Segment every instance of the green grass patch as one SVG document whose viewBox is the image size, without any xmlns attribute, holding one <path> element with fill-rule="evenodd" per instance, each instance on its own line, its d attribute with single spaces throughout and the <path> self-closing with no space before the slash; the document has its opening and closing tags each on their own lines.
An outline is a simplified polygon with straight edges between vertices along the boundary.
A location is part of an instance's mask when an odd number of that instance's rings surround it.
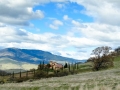
<svg viewBox="0 0 120 90">
<path fill-rule="evenodd" d="M 120 56 L 118 56 L 114 58 L 114 68 L 120 68 Z"/>
</svg>

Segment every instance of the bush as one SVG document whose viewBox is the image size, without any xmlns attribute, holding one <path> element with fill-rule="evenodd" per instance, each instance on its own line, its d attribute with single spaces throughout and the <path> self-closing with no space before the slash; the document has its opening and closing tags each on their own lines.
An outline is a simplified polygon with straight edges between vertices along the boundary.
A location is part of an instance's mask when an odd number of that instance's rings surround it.
<svg viewBox="0 0 120 90">
<path fill-rule="evenodd" d="M 7 82 L 10 83 L 14 83 L 16 79 L 16 78 L 11 77 L 7 79 Z"/>
<path fill-rule="evenodd" d="M 0 84 L 4 84 L 5 83 L 4 80 L 0 80 Z"/>
<path fill-rule="evenodd" d="M 55 77 L 55 74 L 53 73 L 49 74 L 48 73 L 48 77 Z"/>
<path fill-rule="evenodd" d="M 33 78 L 41 78 L 48 77 L 48 76 L 47 72 L 42 70 L 38 70 L 35 74 L 35 77 Z"/>
<path fill-rule="evenodd" d="M 24 77 L 20 77 L 22 78 L 17 78 L 15 79 L 16 83 L 20 83 L 21 82 L 26 81 L 30 78 Z"/>
<path fill-rule="evenodd" d="M 61 77 L 59 76 L 66 76 L 70 74 L 69 71 L 65 70 L 57 72 L 56 71 L 55 76 Z"/>
<path fill-rule="evenodd" d="M 109 68 L 114 66 L 113 63 L 113 61 L 110 56 L 106 55 L 108 56 L 102 56 L 104 57 L 94 59 L 93 64 L 93 70 L 97 70 Z"/>
</svg>

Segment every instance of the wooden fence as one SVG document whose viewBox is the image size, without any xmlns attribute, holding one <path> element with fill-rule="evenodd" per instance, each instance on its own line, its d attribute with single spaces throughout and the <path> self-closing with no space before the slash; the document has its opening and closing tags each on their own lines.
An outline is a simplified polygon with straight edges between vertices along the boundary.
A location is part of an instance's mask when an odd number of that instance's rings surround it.
<svg viewBox="0 0 120 90">
<path fill-rule="evenodd" d="M 34 78 L 36 74 L 38 71 L 38 70 L 33 69 L 33 70 L 22 72 L 21 71 L 18 73 L 14 73 L 14 70 L 12 73 L 6 74 L 1 75 L 4 77 L 17 78 L 24 78 L 22 77 L 30 78 Z M 68 64 L 67 68 L 65 68 L 61 69 L 61 72 L 64 72 L 65 71 L 74 73 L 76 69 L 77 71 L 79 69 L 79 65 L 77 64 Z M 52 72 L 50 69 L 46 69 L 43 71 L 47 73 L 45 74 L 49 74 L 48 75 L 52 73 L 56 74 L 60 72 L 58 72 L 53 70 Z"/>
</svg>

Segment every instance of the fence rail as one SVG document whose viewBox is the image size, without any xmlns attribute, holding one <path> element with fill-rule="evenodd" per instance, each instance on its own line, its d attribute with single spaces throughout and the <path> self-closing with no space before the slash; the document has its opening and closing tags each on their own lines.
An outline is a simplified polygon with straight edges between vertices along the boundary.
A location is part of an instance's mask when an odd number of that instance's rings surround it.
<svg viewBox="0 0 120 90">
<path fill-rule="evenodd" d="M 24 71 L 23 73 L 20 69 L 20 72 L 16 73 L 14 73 L 14 71 L 11 73 L 7 74 L 3 74 L 2 77 L 12 78 L 13 79 L 17 79 L 15 78 L 19 79 L 22 78 L 20 79 L 25 78 L 25 79 L 28 78 L 34 78 L 38 77 L 39 78 L 44 77 L 45 74 L 45 77 L 49 77 L 60 76 L 64 76 L 69 74 L 73 74 L 76 73 L 77 70 L 79 70 L 79 65 L 77 64 L 71 64 L 73 65 L 69 64 L 68 64 L 66 68 L 59 69 L 61 70 L 59 71 L 53 70 L 49 68 L 50 69 L 46 68 L 42 68 L 42 70 L 40 69 L 35 70 L 37 69 L 33 69 L 29 71 Z"/>
</svg>

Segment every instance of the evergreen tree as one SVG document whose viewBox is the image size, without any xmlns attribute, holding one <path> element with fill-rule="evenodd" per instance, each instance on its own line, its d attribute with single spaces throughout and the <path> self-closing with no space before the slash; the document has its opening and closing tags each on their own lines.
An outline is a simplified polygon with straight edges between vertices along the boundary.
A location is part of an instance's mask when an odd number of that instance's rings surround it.
<svg viewBox="0 0 120 90">
<path fill-rule="evenodd" d="M 64 68 L 68 68 L 68 64 L 66 63 L 65 62 Z"/>
</svg>

